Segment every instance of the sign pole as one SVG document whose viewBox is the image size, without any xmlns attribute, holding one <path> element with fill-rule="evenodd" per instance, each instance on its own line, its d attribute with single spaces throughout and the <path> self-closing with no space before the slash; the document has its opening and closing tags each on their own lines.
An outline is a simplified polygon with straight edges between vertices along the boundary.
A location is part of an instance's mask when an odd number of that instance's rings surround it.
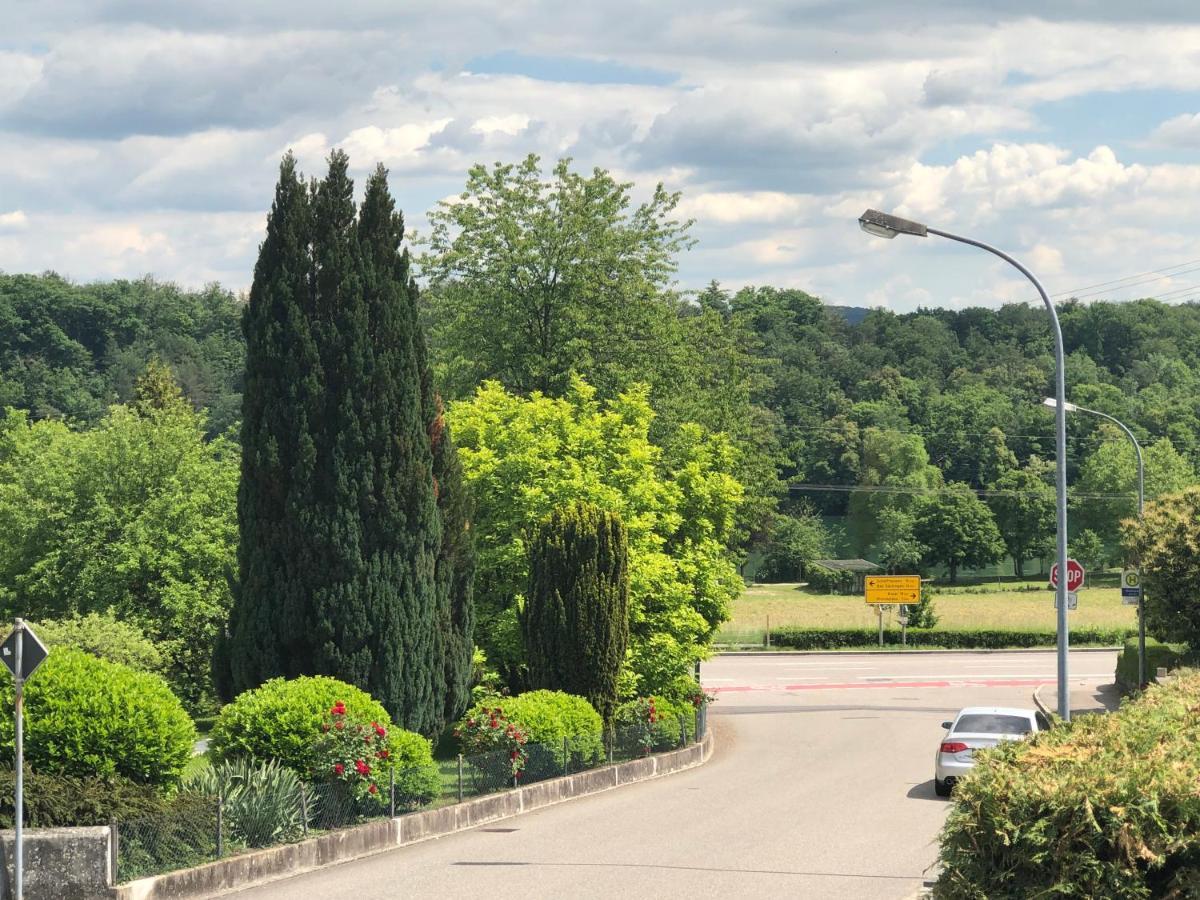
<svg viewBox="0 0 1200 900">
<path fill-rule="evenodd" d="M 883 610 L 881 605 L 876 606 L 878 617 L 878 640 L 880 649 L 884 646 L 883 623 Z"/>
<path fill-rule="evenodd" d="M 14 623 L 16 635 L 15 648 L 16 674 L 14 683 L 15 747 L 15 840 L 15 900 L 23 900 L 23 681 L 24 624 L 22 618 L 16 618 Z"/>
</svg>

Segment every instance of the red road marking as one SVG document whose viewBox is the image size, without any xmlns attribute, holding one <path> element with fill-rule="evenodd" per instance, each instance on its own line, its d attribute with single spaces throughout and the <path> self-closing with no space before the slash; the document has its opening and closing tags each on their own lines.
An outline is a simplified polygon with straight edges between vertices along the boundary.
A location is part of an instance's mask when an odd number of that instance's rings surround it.
<svg viewBox="0 0 1200 900">
<path fill-rule="evenodd" d="M 754 685 L 720 686 L 706 687 L 711 693 L 759 691 L 808 691 L 858 689 L 921 688 L 945 688 L 961 686 L 980 687 L 1036 686 L 1056 683 L 1057 679 L 1019 678 L 1017 679 L 961 679 L 930 681 L 907 681 L 797 684 L 780 686 Z"/>
</svg>

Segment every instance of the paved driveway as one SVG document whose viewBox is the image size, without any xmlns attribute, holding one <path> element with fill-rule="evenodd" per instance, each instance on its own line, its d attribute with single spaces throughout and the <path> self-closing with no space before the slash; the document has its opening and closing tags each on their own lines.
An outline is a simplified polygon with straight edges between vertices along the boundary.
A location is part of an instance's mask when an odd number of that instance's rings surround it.
<svg viewBox="0 0 1200 900">
<path fill-rule="evenodd" d="M 1054 655 L 1045 653 L 908 655 L 830 654 L 815 656 L 721 657 L 704 666 L 704 682 L 720 696 L 710 716 L 718 747 L 710 764 L 686 773 L 576 801 L 464 833 L 309 874 L 238 894 L 238 898 L 526 898 L 727 898 L 731 897 L 904 898 L 921 886 L 936 856 L 935 838 L 949 806 L 932 789 L 932 758 L 942 722 L 964 705 L 1029 705 L 1033 686 L 1044 681 L 1053 697 Z M 1078 708 L 1097 705 L 1106 698 L 1096 688 L 1111 681 L 1116 653 L 1072 653 L 1073 701 Z"/>
</svg>

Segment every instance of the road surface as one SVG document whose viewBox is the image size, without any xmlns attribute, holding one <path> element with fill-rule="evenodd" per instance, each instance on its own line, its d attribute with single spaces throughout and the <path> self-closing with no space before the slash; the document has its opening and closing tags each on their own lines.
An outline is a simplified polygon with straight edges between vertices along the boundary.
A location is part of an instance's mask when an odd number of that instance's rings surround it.
<svg viewBox="0 0 1200 900">
<path fill-rule="evenodd" d="M 1054 697 L 1055 657 L 1052 653 L 947 653 L 902 655 L 844 654 L 719 657 L 703 666 L 704 685 L 718 696 L 709 720 L 717 735 L 717 749 L 709 764 L 689 772 L 615 790 L 437 840 L 303 875 L 235 895 L 241 900 L 403 898 L 779 898 L 906 898 L 922 886 L 936 857 L 935 838 L 949 806 L 932 792 L 932 764 L 941 722 L 966 705 L 1030 706 L 1033 687 L 1045 682 L 1044 696 Z M 1071 659 L 1073 708 L 1099 707 L 1107 697 L 1096 689 L 1112 682 L 1115 652 L 1074 652 Z"/>
</svg>

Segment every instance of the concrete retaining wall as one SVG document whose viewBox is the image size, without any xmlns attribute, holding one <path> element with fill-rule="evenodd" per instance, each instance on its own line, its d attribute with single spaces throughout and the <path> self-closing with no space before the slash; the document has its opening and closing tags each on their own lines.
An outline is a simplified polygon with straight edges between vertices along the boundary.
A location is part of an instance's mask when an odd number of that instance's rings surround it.
<svg viewBox="0 0 1200 900">
<path fill-rule="evenodd" d="M 342 862 L 449 834 L 624 785 L 677 772 L 700 765 L 712 754 L 713 738 L 710 730 L 701 742 L 683 749 L 570 775 L 452 805 L 346 829 L 297 843 L 242 854 L 190 869 L 142 879 L 94 894 L 78 895 L 78 900 L 95 897 L 117 900 L 177 900 L 206 897 L 268 881 L 282 879 L 333 863 Z"/>
<path fill-rule="evenodd" d="M 25 900 L 91 900 L 99 896 L 107 896 L 107 890 L 98 894 L 97 887 L 112 884 L 112 864 L 109 826 L 25 829 L 23 833 L 24 855 L 23 893 Z M 9 900 L 15 896 L 14 849 L 15 833 L 11 830 L 0 831 L 0 848 L 4 865 L 0 873 L 0 899 Z"/>
</svg>

